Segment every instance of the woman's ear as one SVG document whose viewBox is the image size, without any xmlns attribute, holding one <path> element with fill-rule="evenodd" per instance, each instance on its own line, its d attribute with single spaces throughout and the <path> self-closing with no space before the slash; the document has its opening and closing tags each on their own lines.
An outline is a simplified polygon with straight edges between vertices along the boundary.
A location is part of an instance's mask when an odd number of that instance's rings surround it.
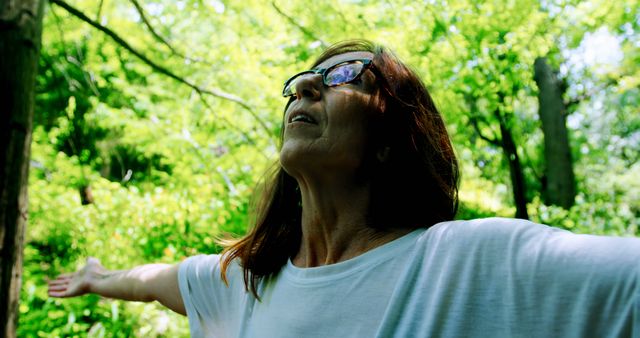
<svg viewBox="0 0 640 338">
<path fill-rule="evenodd" d="M 390 147 L 388 146 L 384 146 L 386 147 L 382 147 L 377 151 L 376 156 L 379 162 L 384 163 L 388 161 L 390 154 Z"/>
</svg>

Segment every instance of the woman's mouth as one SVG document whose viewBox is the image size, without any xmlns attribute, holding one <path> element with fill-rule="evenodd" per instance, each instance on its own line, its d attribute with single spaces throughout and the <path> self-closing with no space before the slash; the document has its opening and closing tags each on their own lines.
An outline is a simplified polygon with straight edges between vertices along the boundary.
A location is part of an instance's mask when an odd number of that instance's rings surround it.
<svg viewBox="0 0 640 338">
<path fill-rule="evenodd" d="M 317 121 L 310 115 L 304 112 L 300 111 L 291 114 L 289 118 L 289 123 L 297 123 L 295 122 L 304 123 L 317 124 Z"/>
</svg>

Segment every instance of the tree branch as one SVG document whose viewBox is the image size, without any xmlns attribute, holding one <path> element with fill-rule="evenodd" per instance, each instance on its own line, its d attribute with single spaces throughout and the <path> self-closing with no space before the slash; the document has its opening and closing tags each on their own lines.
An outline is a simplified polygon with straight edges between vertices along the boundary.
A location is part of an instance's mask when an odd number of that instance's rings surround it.
<svg viewBox="0 0 640 338">
<path fill-rule="evenodd" d="M 608 81 L 607 83 L 602 86 L 595 86 L 588 91 L 585 91 L 577 96 L 564 101 L 563 102 L 568 114 L 571 109 L 572 111 L 573 106 L 577 105 L 584 101 L 589 100 L 595 95 L 600 92 L 604 90 L 608 86 L 615 85 L 617 81 L 610 82 L 612 81 Z"/>
<path fill-rule="evenodd" d="M 492 145 L 497 147 L 501 147 L 501 140 L 500 140 L 496 137 L 491 138 L 483 134 L 480 129 L 478 121 L 478 118 L 474 116 L 470 116 L 469 120 L 477 135 L 483 140 L 484 140 Z"/>
<path fill-rule="evenodd" d="M 537 181 L 542 182 L 543 178 L 543 175 L 540 175 L 536 169 L 529 155 L 524 146 L 522 146 L 520 151 L 522 154 L 521 158 L 524 165 L 525 164 L 526 164 L 525 168 L 526 167 L 530 169 L 533 175 L 536 179 Z"/>
<path fill-rule="evenodd" d="M 83 78 L 95 96 L 98 97 L 101 95 L 93 80 L 91 74 L 86 71 L 83 66 L 82 62 L 83 56 L 79 54 L 79 49 L 76 50 L 78 58 L 72 56 L 67 49 L 67 44 L 65 38 L 64 31 L 62 27 L 60 18 L 52 7 L 51 13 L 54 17 L 59 36 L 61 46 L 62 46 L 66 61 L 78 67 L 83 74 Z M 68 84 L 71 85 L 73 81 L 64 68 L 60 66 L 61 67 L 56 67 L 63 75 Z M 80 82 L 75 81 L 79 84 Z"/>
<path fill-rule="evenodd" d="M 240 98 L 236 96 L 217 89 L 205 89 L 183 78 L 166 68 L 156 63 L 134 48 L 122 38 L 110 29 L 87 17 L 84 13 L 61 0 L 48 0 L 61 7 L 74 16 L 87 23 L 106 34 L 118 44 L 137 57 L 149 66 L 155 71 L 168 77 L 191 88 L 200 95 L 206 94 L 233 102 L 245 109 L 258 123 L 269 136 L 271 133 L 265 122 L 255 113 L 250 105 Z"/>
<path fill-rule="evenodd" d="M 328 46 L 323 40 L 319 38 L 309 30 L 295 21 L 294 19 L 285 13 L 276 5 L 275 1 L 272 1 L 272 5 L 277 12 L 282 16 L 291 24 L 296 27 L 305 35 L 311 39 L 317 41 L 319 41 L 322 47 L 325 48 Z"/>
<path fill-rule="evenodd" d="M 609 87 L 611 87 L 619 85 L 619 82 L 617 78 L 609 77 L 602 83 L 600 85 L 594 86 L 589 90 L 585 90 L 581 93 L 575 97 L 562 100 L 566 111 L 565 115 L 569 115 L 574 112 L 576 106 L 584 101 L 588 101 L 597 94 L 605 90 Z M 567 77 L 565 77 L 560 80 L 564 81 L 568 81 Z M 621 74 L 620 77 L 621 78 L 626 74 Z M 566 88 L 563 92 L 563 95 L 566 91 Z"/>
<path fill-rule="evenodd" d="M 175 55 L 187 60 L 191 61 L 198 62 L 198 60 L 194 60 L 177 51 L 168 41 L 158 34 L 149 21 L 145 13 L 143 8 L 137 0 L 129 0 L 134 6 L 139 14 L 142 21 L 147 28 L 156 40 L 157 40 L 164 45 Z"/>
<path fill-rule="evenodd" d="M 481 117 L 481 115 L 476 113 L 476 98 L 470 94 L 465 92 L 460 92 L 463 96 L 470 109 L 469 121 L 477 135 L 483 140 L 496 147 L 501 147 L 502 140 L 495 136 L 491 138 L 483 134 L 480 128 L 479 124 L 479 120 Z M 485 124 L 488 124 L 485 120 Z"/>
<path fill-rule="evenodd" d="M 104 0 L 100 0 L 98 7 L 98 9 L 96 15 L 96 21 L 100 21 L 101 14 L 103 6 L 103 4 Z"/>
</svg>

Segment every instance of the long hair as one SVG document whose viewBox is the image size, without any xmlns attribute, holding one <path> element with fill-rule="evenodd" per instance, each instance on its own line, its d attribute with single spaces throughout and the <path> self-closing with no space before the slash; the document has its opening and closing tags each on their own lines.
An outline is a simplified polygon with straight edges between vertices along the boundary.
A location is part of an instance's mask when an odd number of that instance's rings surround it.
<svg viewBox="0 0 640 338">
<path fill-rule="evenodd" d="M 379 117 L 371 121 L 371 150 L 386 146 L 389 150 L 388 161 L 376 161 L 372 153 L 367 163 L 367 174 L 371 183 L 371 203 L 367 217 L 369 226 L 382 230 L 397 228 L 427 228 L 439 222 L 452 220 L 457 212 L 459 169 L 452 145 L 443 120 L 426 88 L 415 72 L 405 65 L 387 49 L 365 40 L 349 40 L 331 46 L 314 62 L 313 67 L 334 56 L 349 52 L 364 51 L 373 53 L 373 68 L 382 98 Z M 226 272 L 233 260 L 238 259 L 244 273 L 245 288 L 258 298 L 257 286 L 260 280 L 278 272 L 297 252 L 301 243 L 301 197 L 296 180 L 285 172 L 277 163 L 270 174 L 271 179 L 262 187 L 260 197 L 254 207 L 255 225 L 245 236 L 225 249 L 222 254 L 221 269 L 222 279 L 227 283 Z M 281 132 L 280 145 L 284 138 Z"/>
</svg>

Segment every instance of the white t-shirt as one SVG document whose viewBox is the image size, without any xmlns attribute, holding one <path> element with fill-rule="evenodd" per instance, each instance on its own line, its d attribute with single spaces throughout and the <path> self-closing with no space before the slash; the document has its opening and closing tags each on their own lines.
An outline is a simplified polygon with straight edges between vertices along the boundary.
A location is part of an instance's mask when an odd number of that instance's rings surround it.
<svg viewBox="0 0 640 338">
<path fill-rule="evenodd" d="M 220 280 L 219 255 L 203 255 L 187 258 L 179 268 L 179 283 L 193 337 L 309 338 L 354 337 L 640 337 L 640 239 L 578 235 L 559 229 L 515 219 L 490 218 L 481 220 L 444 222 L 427 229 L 420 229 L 347 261 L 314 268 L 298 268 L 289 263 L 277 274 L 261 282 L 258 289 L 261 302 L 245 291 L 242 269 L 235 263 L 228 271 L 229 288 Z"/>
</svg>

